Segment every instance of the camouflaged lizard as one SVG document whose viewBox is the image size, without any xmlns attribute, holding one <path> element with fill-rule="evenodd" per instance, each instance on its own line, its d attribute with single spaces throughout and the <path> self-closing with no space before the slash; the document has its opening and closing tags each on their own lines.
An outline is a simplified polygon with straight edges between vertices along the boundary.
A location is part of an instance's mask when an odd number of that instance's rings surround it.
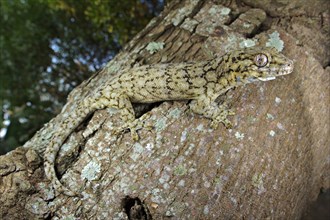
<svg viewBox="0 0 330 220">
<path fill-rule="evenodd" d="M 275 77 L 290 74 L 293 70 L 293 62 L 278 52 L 274 49 L 266 48 L 261 48 L 257 49 L 245 49 L 231 52 L 224 55 L 207 61 L 148 65 L 137 67 L 124 71 L 112 80 L 111 83 L 103 85 L 94 93 L 78 103 L 77 107 L 73 113 L 66 118 L 61 126 L 61 130 L 54 136 L 45 153 L 45 173 L 51 182 L 56 191 L 71 196 L 76 196 L 76 193 L 69 190 L 61 184 L 56 175 L 55 168 L 55 160 L 60 148 L 68 137 L 85 118 L 97 110 L 107 108 L 114 108 L 120 110 L 121 118 L 125 125 L 119 129 L 130 129 L 133 139 L 137 141 L 138 137 L 136 131 L 137 123 L 132 105 L 132 103 L 149 103 L 170 100 L 191 100 L 189 105 L 191 110 L 195 113 L 202 115 L 211 120 L 211 127 L 216 128 L 219 123 L 223 123 L 227 127 L 231 127 L 231 123 L 227 118 L 228 114 L 232 116 L 233 112 L 227 110 L 225 105 L 220 105 L 215 102 L 216 98 L 232 88 L 259 80 L 265 81 L 274 79 Z"/>
</svg>

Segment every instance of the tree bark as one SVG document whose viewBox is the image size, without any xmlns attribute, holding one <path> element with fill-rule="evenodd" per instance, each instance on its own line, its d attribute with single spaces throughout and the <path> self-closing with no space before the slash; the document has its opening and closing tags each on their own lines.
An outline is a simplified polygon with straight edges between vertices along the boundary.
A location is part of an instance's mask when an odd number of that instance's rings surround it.
<svg viewBox="0 0 330 220">
<path fill-rule="evenodd" d="M 187 1 L 173 1 L 101 71 L 72 91 L 62 113 L 48 123 L 25 145 L 1 157 L 0 166 L 1 219 L 75 218 L 80 219 L 300 219 L 309 204 L 316 199 L 321 188 L 329 188 L 329 148 L 330 144 L 329 133 L 329 52 L 329 7 L 327 1 L 257 1 L 253 0 L 235 1 Z M 187 102 L 169 101 L 150 105 L 136 106 L 138 115 L 149 114 L 146 123 L 153 126 L 152 130 L 143 129 L 139 131 L 140 140 L 136 142 L 131 140 L 129 132 L 124 133 L 121 139 L 110 134 L 112 128 L 120 123 L 118 116 L 110 114 L 107 110 L 98 110 L 71 134 L 58 155 L 57 168 L 62 183 L 67 187 L 79 188 L 83 198 L 55 195 L 43 172 L 43 152 L 53 135 L 59 130 L 65 114 L 69 114 L 76 103 L 104 83 L 111 83 L 111 78 L 121 69 L 144 64 L 195 61 L 207 59 L 234 49 L 252 45 L 259 46 L 274 46 L 295 61 L 295 68 L 292 74 L 276 80 L 251 84 L 228 92 L 225 97 L 237 114 L 230 119 L 235 126 L 230 131 L 222 126 L 215 130 L 210 129 L 209 120 L 189 112 Z"/>
</svg>

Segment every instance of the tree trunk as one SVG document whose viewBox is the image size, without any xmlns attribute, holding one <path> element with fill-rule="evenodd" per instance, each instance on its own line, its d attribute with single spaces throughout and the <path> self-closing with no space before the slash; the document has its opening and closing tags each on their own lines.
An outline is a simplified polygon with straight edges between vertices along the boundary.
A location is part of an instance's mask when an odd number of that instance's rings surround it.
<svg viewBox="0 0 330 220">
<path fill-rule="evenodd" d="M 68 102 L 61 113 L 47 124 L 25 145 L 1 157 L 0 166 L 1 219 L 75 218 L 81 219 L 299 219 L 310 203 L 316 199 L 321 188 L 329 188 L 329 182 L 329 95 L 329 6 L 327 1 L 257 1 L 253 0 L 237 1 L 187 1 L 173 1 L 140 33 L 101 71 L 75 89 L 68 97 Z M 210 121 L 188 111 L 187 102 L 169 101 L 151 105 L 134 106 L 139 115 L 146 114 L 150 117 L 145 122 L 153 126 L 152 130 L 142 129 L 138 131 L 140 138 L 137 142 L 132 141 L 128 131 L 120 138 L 111 134 L 111 128 L 120 122 L 117 115 L 112 115 L 106 110 L 97 111 L 73 132 L 62 147 L 57 162 L 58 176 L 66 187 L 80 188 L 81 197 L 56 196 L 43 171 L 43 152 L 53 135 L 60 130 L 64 115 L 70 114 L 75 105 L 100 85 L 111 83 L 111 79 L 119 70 L 136 65 L 204 60 L 231 50 L 255 45 L 260 46 L 274 46 L 296 62 L 293 74 L 271 81 L 252 84 L 229 91 L 225 97 L 237 114 L 230 118 L 234 126 L 229 130 L 222 126 L 214 130 L 209 127 Z"/>
</svg>

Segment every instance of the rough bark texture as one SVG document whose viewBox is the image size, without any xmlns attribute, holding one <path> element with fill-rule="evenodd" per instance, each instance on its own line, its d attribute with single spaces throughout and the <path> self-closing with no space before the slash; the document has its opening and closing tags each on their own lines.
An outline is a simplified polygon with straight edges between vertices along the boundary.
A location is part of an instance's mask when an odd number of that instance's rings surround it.
<svg viewBox="0 0 330 220">
<path fill-rule="evenodd" d="M 286 0 L 262 1 L 251 0 L 239 1 L 172 1 L 160 16 L 156 18 L 139 34 L 100 72 L 75 89 L 70 95 L 66 106 L 61 114 L 51 121 L 24 146 L 0 158 L 0 219 L 76 218 L 81 219 L 281 219 L 299 219 L 304 211 L 317 196 L 321 188 L 330 188 L 329 157 L 329 69 L 329 6 L 327 1 Z M 56 196 L 44 175 L 42 153 L 54 133 L 58 130 L 64 113 L 70 114 L 70 107 L 99 85 L 107 82 L 119 69 L 134 65 L 203 60 L 236 48 L 254 45 L 258 46 L 273 45 L 280 49 L 284 43 L 284 53 L 295 62 L 295 71 L 290 75 L 270 82 L 253 84 L 230 91 L 226 96 L 236 113 L 231 119 L 234 125 L 232 131 L 220 126 L 216 131 L 209 128 L 209 120 L 190 113 L 185 102 L 165 102 L 136 111 L 150 116 L 147 122 L 155 127 L 151 130 L 143 129 L 139 131 L 140 140 L 134 143 L 126 132 L 121 139 L 110 135 L 111 128 L 120 122 L 117 116 L 111 116 L 107 110 L 98 111 L 72 134 L 60 152 L 57 168 L 63 184 L 80 190 L 83 198 L 69 198 L 62 195 Z M 84 138 L 84 133 L 92 133 Z"/>
</svg>

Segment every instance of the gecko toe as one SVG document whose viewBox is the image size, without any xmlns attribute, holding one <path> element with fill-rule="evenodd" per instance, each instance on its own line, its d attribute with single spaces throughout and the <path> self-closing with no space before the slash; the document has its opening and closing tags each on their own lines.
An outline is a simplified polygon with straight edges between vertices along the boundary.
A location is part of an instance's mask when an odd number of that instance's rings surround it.
<svg viewBox="0 0 330 220">
<path fill-rule="evenodd" d="M 139 137 L 135 129 L 130 129 L 131 131 L 131 136 L 133 141 L 138 141 L 139 139 Z"/>
</svg>

